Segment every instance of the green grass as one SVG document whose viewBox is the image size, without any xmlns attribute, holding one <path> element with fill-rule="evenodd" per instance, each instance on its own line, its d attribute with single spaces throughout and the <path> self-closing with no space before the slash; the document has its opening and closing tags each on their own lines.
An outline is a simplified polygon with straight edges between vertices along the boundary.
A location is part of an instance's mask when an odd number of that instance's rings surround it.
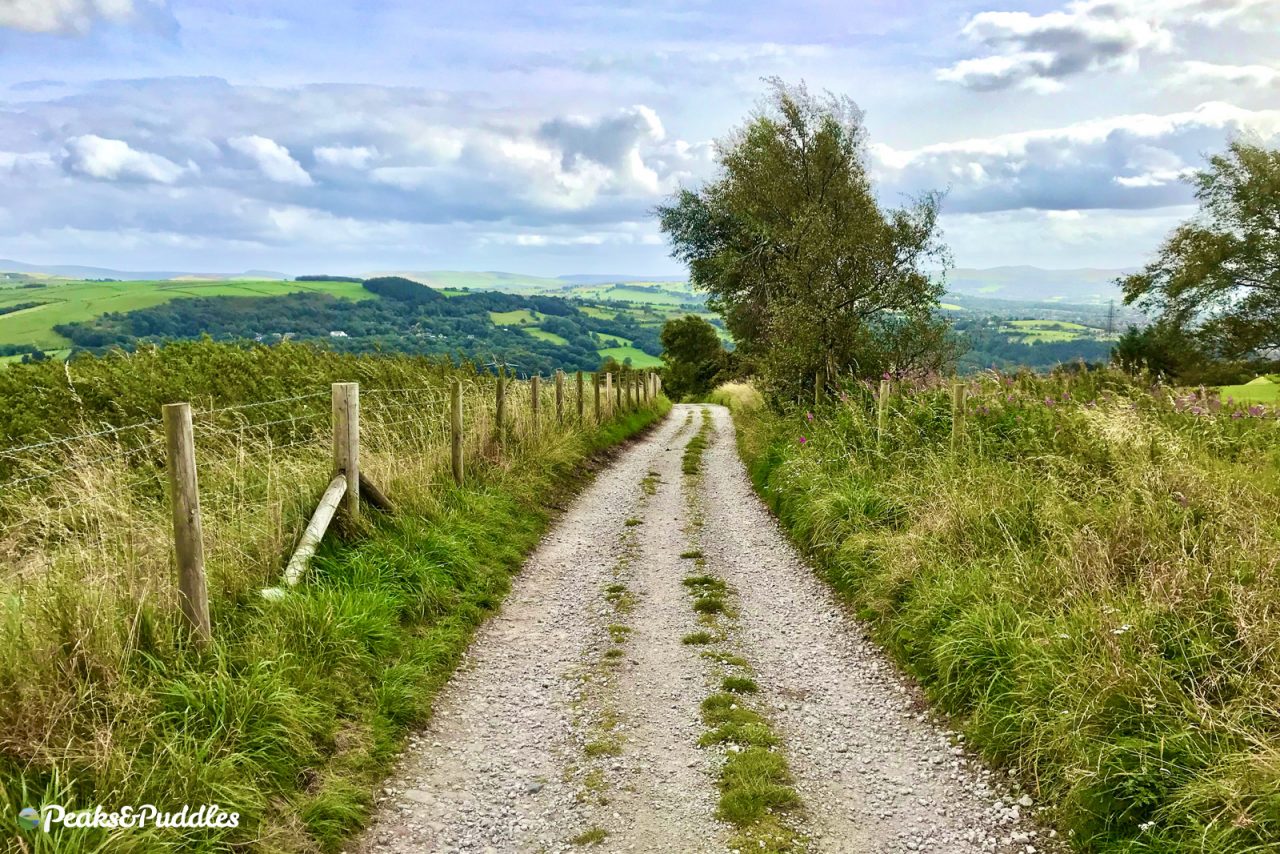
<svg viewBox="0 0 1280 854">
<path fill-rule="evenodd" d="M 701 410 L 702 419 L 700 428 L 687 444 L 682 456 L 682 470 L 685 475 L 695 476 L 700 472 L 702 461 L 702 455 L 707 446 L 711 428 L 710 412 L 704 406 Z"/>
<path fill-rule="evenodd" d="M 58 485 L 94 498 L 110 484 L 111 469 L 94 468 L 80 481 L 58 481 L 28 504 L 0 507 L 24 520 L 24 540 L 5 539 L 0 585 L 0 837 L 16 838 L 15 814 L 23 806 L 217 803 L 241 813 L 238 829 L 141 830 L 126 834 L 71 830 L 25 837 L 33 852 L 114 852 L 264 850 L 287 852 L 337 851 L 370 814 L 374 792 L 412 730 L 429 719 L 433 698 L 457 665 L 475 628 L 499 606 L 514 574 L 551 521 L 552 508 L 586 481 L 585 460 L 652 423 L 662 410 L 632 412 L 591 432 L 575 432 L 509 447 L 507 460 L 469 459 L 467 486 L 454 487 L 445 469 L 409 454 L 388 468 L 378 448 L 387 435 L 370 428 L 366 460 L 401 509 L 395 517 L 370 511 L 363 529 L 327 538 L 305 583 L 278 601 L 262 600 L 258 589 L 278 578 L 298 516 L 307 513 L 328 472 L 322 447 L 282 453 L 269 466 L 255 449 L 267 436 L 243 446 L 242 470 L 295 484 L 291 503 L 253 513 L 262 497 L 242 481 L 232 498 L 249 509 L 237 517 L 221 514 L 219 458 L 207 428 L 198 440 L 214 642 L 206 653 L 193 650 L 176 624 L 169 571 L 171 523 L 159 489 L 146 487 L 109 517 L 85 509 L 79 527 L 36 519 L 35 511 L 59 500 Z M 318 412 L 327 419 L 325 382 L 330 373 L 396 384 L 437 380 L 444 368 L 422 359 L 331 354 L 303 347 L 243 348 L 197 341 L 145 353 L 77 361 L 77 390 L 42 379 L 61 376 L 61 366 L 21 366 L 0 373 L 0 423 L 7 445 L 42 436 L 52 422 L 65 429 L 139 420 L 176 388 L 207 404 L 273 398 L 305 381 L 320 385 Z M 38 584 L 28 584 L 12 569 L 17 550 L 46 529 L 53 533 Z M 123 554 L 94 550 L 104 529 L 127 540 Z M 258 540 L 254 520 L 261 516 L 283 532 L 277 539 Z M 61 554 L 87 539 L 83 560 L 59 562 Z M 137 469 L 163 473 L 163 465 L 143 457 Z M 367 428 L 377 424 L 375 395 L 370 395 Z M 294 454 L 316 463 L 290 468 Z"/>
<path fill-rule="evenodd" d="M 1218 391 L 1220 400 L 1225 403 L 1229 400 L 1239 404 L 1258 404 L 1275 405 L 1280 403 L 1280 384 L 1263 377 L 1263 382 L 1254 381 L 1245 384 L 1219 387 Z"/>
<path fill-rule="evenodd" d="M 758 490 L 829 581 L 976 748 L 1029 783 L 1053 822 L 1083 852 L 1180 853 L 1266 851 L 1280 835 L 1280 578 L 1280 434 L 1271 418 L 1190 413 L 1116 372 L 1092 372 L 1066 377 L 975 380 L 962 450 L 951 452 L 948 390 L 927 388 L 891 400 L 888 436 L 877 449 L 875 405 L 869 393 L 852 388 L 848 404 L 820 409 L 810 424 L 802 411 L 735 410 L 741 449 Z"/>
<path fill-rule="evenodd" d="M 541 321 L 541 316 L 528 309 L 517 309 L 511 311 L 499 312 L 492 311 L 488 312 L 491 322 L 497 326 L 534 326 Z"/>
<path fill-rule="evenodd" d="M 612 736 L 606 736 L 587 742 L 583 748 L 585 755 L 590 758 L 605 756 L 619 756 L 622 751 L 621 741 L 617 738 Z"/>
<path fill-rule="evenodd" d="M 630 366 L 637 368 L 649 368 L 660 367 L 664 364 L 660 358 L 646 353 L 632 346 L 598 348 L 597 353 L 603 359 L 611 358 L 625 365 L 630 358 Z"/>
<path fill-rule="evenodd" d="M 108 312 L 126 312 L 158 305 L 180 298 L 223 296 L 276 296 L 289 293 L 306 292 L 326 293 L 346 299 L 359 300 L 377 298 L 359 283 L 326 281 L 310 282 L 231 280 L 208 281 L 194 280 L 171 281 L 95 282 L 50 280 L 41 289 L 0 288 L 0 307 L 30 301 L 39 301 L 47 303 L 36 308 L 0 316 L 0 344 L 31 345 L 47 349 L 65 348 L 71 343 L 53 331 L 55 325 L 90 320 Z"/>
<path fill-rule="evenodd" d="M 690 550 L 690 551 L 681 552 L 680 559 L 702 560 L 704 556 L 700 550 Z"/>
<path fill-rule="evenodd" d="M 727 676 L 722 681 L 722 690 L 729 693 L 738 694 L 758 693 L 759 688 L 756 682 L 748 677 L 738 676 Z"/>
<path fill-rule="evenodd" d="M 546 341 L 561 346 L 566 346 L 570 342 L 562 336 L 537 327 L 523 328 L 526 333 L 540 340 Z"/>
<path fill-rule="evenodd" d="M 704 631 L 698 631 L 685 635 L 682 639 L 682 643 L 686 645 L 705 645 L 715 642 L 715 638 L 710 632 Z"/>
<path fill-rule="evenodd" d="M 625 347 L 633 345 L 633 340 L 622 336 L 615 335 L 593 331 L 589 334 L 599 343 Z"/>
<path fill-rule="evenodd" d="M 608 837 L 608 831 L 596 825 L 572 838 L 571 844 L 578 846 L 597 845 L 603 842 Z"/>
</svg>

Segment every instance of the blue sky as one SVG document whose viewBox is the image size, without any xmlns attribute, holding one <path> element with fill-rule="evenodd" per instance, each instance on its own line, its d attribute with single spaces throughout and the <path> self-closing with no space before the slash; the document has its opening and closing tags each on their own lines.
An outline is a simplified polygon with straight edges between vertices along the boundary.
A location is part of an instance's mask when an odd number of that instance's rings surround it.
<svg viewBox="0 0 1280 854">
<path fill-rule="evenodd" d="M 1143 262 L 1171 226 L 1195 211 L 1184 176 L 1233 136 L 1280 139 L 1280 4 L 1272 0 L 985 0 L 821 2 L 518 3 L 324 2 L 284 0 L 0 0 L 0 257 L 40 263 L 80 263 L 120 268 L 359 273 L 381 270 L 496 269 L 539 274 L 610 273 L 678 274 L 649 211 L 668 194 L 714 173 L 714 143 L 754 109 L 769 75 L 850 96 L 866 111 L 870 163 L 886 205 L 928 189 L 949 189 L 942 226 L 959 266 L 1129 267 Z"/>
</svg>

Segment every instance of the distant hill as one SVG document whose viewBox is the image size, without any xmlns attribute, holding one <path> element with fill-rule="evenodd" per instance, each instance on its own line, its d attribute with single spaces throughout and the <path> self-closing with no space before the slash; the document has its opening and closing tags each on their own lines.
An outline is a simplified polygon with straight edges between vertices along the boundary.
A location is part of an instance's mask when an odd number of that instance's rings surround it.
<svg viewBox="0 0 1280 854">
<path fill-rule="evenodd" d="M 948 275 L 947 286 L 951 293 L 1018 301 L 1099 304 L 1121 299 L 1121 293 L 1114 280 L 1135 271 L 1131 269 L 1107 269 L 1087 268 L 1054 270 L 1028 266 L 1008 266 L 983 269 L 957 268 Z"/>
<path fill-rule="evenodd" d="M 706 295 L 693 293 L 687 284 L 687 277 L 632 274 L 567 274 L 551 277 L 498 271 L 420 270 L 372 270 L 361 273 L 363 277 L 400 276 L 438 288 L 496 291 L 520 295 L 559 295 L 603 299 L 637 300 L 637 294 L 625 293 L 633 285 L 664 286 L 673 293 L 672 302 L 703 302 Z M 1134 271 L 1130 269 L 1047 269 L 1024 265 L 987 268 L 958 268 L 950 272 L 947 283 L 949 294 L 1020 302 L 1102 305 L 1122 297 L 1114 279 Z M 253 269 L 242 273 L 220 273 L 181 271 L 128 271 L 77 265 L 43 265 L 0 259 L 0 272 L 79 279 L 218 281 L 241 279 L 266 280 L 287 280 L 291 274 Z M 638 301 L 650 301 L 653 297 L 643 297 Z M 618 292 L 606 294 L 611 288 Z"/>
<path fill-rule="evenodd" d="M 82 279 L 156 280 L 185 279 L 196 280 L 247 279 L 259 280 L 288 279 L 288 275 L 274 271 L 252 270 L 239 273 L 204 273 L 185 271 L 125 271 L 90 266 L 70 265 L 49 265 L 31 264 L 8 259 L 0 259 L 0 272 L 36 274 L 63 278 Z"/>
<path fill-rule="evenodd" d="M 678 283 L 687 281 L 688 276 L 662 276 L 628 275 L 617 274 L 611 275 L 585 274 L 574 274 L 555 277 L 562 281 L 573 284 L 600 284 L 634 282 L 640 281 L 649 282 L 673 282 Z"/>
</svg>

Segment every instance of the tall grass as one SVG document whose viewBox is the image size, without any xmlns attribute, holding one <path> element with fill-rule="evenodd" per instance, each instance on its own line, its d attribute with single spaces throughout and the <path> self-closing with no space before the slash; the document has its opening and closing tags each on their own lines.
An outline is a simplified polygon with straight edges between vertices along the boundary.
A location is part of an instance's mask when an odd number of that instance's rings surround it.
<svg viewBox="0 0 1280 854">
<path fill-rule="evenodd" d="M 958 718 L 972 745 L 1032 783 L 1076 848 L 1083 851 L 1232 852 L 1275 850 L 1280 834 L 1280 424 L 1269 410 L 1222 406 L 1212 395 L 1137 386 L 1121 375 L 1106 372 L 1049 378 L 987 376 L 971 382 L 964 441 L 953 453 L 948 392 L 931 386 L 895 388 L 883 441 L 877 445 L 876 400 L 870 387 L 851 384 L 833 404 L 816 412 L 737 409 L 741 448 L 758 489 L 832 582 L 942 709 Z"/>
<path fill-rule="evenodd" d="M 0 452 L 0 483 L 12 484 L 0 504 L 0 830 L 20 851 L 336 850 L 367 813 L 372 789 L 387 768 L 407 728 L 426 720 L 432 696 L 453 669 L 474 627 L 500 602 L 509 581 L 592 454 L 639 431 L 665 411 L 666 401 L 596 424 L 557 423 L 551 386 L 546 383 L 538 423 L 530 417 L 527 382 L 509 387 L 510 426 L 499 443 L 492 420 L 493 382 L 474 371 L 414 358 L 341 356 L 300 347 L 240 348 L 206 342 L 125 357 L 75 361 L 60 375 L 42 367 L 2 390 L 14 407 L 45 407 L 44 421 L 8 417 L 9 434 L 33 450 Z M 330 474 L 328 382 L 349 379 L 362 382 L 362 467 L 398 504 L 394 517 L 368 511 L 366 526 L 327 540 L 305 584 L 280 601 L 266 602 L 258 591 L 278 582 L 285 559 Z M 153 411 L 169 394 L 196 402 L 196 437 L 215 644 L 203 654 L 187 646 L 176 617 L 162 446 Z M 167 811 L 211 802 L 242 815 L 235 830 L 19 831 L 16 811 L 52 803 L 77 808 L 152 803 Z M 468 483 L 457 489 L 449 476 L 448 383 L 456 376 L 465 381 Z M 145 425 L 64 444 L 59 436 L 139 423 Z M 85 393 L 89 387 L 116 389 L 108 397 Z"/>
</svg>

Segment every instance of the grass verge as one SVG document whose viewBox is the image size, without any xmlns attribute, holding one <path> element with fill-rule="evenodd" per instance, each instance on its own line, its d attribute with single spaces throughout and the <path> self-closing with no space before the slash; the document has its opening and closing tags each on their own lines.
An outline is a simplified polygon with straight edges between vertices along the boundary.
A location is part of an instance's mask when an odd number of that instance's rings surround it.
<svg viewBox="0 0 1280 854">
<path fill-rule="evenodd" d="M 85 600 L 69 591 L 45 590 L 48 623 L 62 634 L 49 653 L 57 671 L 39 679 L 11 679 L 25 669 L 8 634 L 0 646 L 0 702 L 6 725 L 0 745 L 0 832 L 36 852 L 337 851 L 368 817 L 374 788 L 388 772 L 408 730 L 428 720 L 434 695 L 450 676 L 476 627 L 499 606 L 526 554 L 535 546 L 559 505 L 585 482 L 591 457 L 644 430 L 670 407 L 663 401 L 656 409 L 629 412 L 598 430 L 544 443 L 533 453 L 471 469 L 466 489 L 455 488 L 444 478 L 421 487 L 430 496 L 394 518 L 370 514 L 370 527 L 354 542 L 327 541 L 307 583 L 280 601 L 266 602 L 249 590 L 213 597 L 214 645 L 204 654 L 160 641 L 163 616 L 139 607 L 125 627 L 131 638 L 120 661 L 103 662 L 88 653 L 104 646 L 95 635 L 119 630 L 119 623 L 84 620 Z M 228 829 L 56 830 L 50 834 L 19 831 L 15 819 L 19 808 L 57 803 L 73 808 L 152 803 L 166 811 L 213 802 L 240 814 L 239 827 Z M 50 707 L 43 691 L 52 684 L 73 692 L 76 707 Z M 75 732 L 75 742 L 52 745 L 41 733 Z"/>
<path fill-rule="evenodd" d="M 1053 821 L 1081 852 L 1191 853 L 1273 851 L 1280 836 L 1280 532 L 1280 432 L 1268 411 L 1221 408 L 1199 396 L 1140 386 L 1111 371 L 1050 377 L 994 377 L 971 383 L 962 439 L 952 451 L 948 389 L 899 389 L 886 404 L 885 435 L 878 435 L 877 403 L 866 388 L 846 389 L 845 402 L 807 413 L 736 409 L 740 448 L 759 492 L 833 585 L 942 710 L 954 717 L 972 746 L 1031 785 Z"/>
</svg>

